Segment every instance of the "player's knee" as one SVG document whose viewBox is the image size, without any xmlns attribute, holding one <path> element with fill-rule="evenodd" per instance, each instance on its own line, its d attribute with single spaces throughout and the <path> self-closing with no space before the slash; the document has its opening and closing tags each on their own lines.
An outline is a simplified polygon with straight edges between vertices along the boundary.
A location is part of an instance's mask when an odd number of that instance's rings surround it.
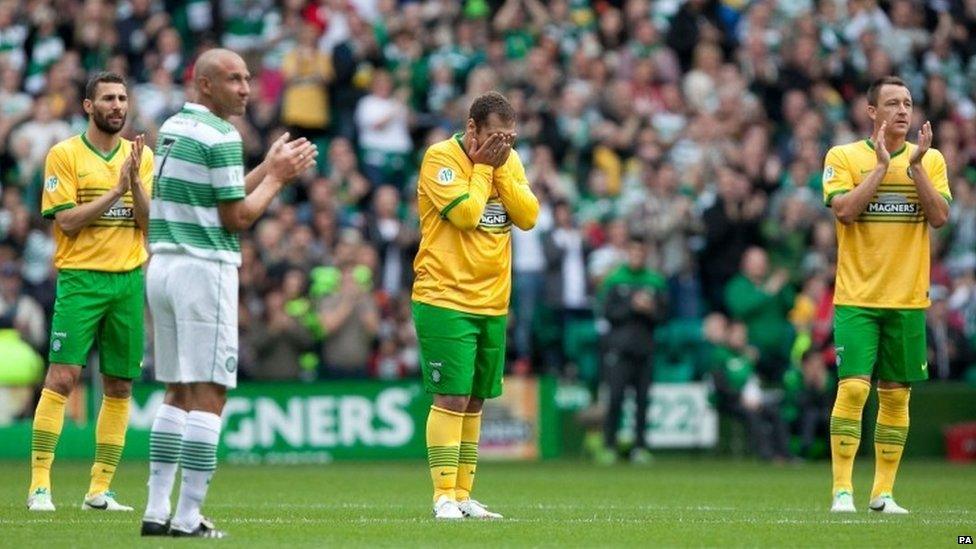
<svg viewBox="0 0 976 549">
<path fill-rule="evenodd" d="M 909 406 L 910 394 L 910 390 L 907 386 L 883 387 L 878 388 L 879 408 L 886 413 L 891 414 L 903 414 L 907 416 Z"/>
<path fill-rule="evenodd" d="M 213 383 L 191 384 L 191 399 L 190 408 L 194 410 L 198 410 L 212 413 L 220 415 L 226 402 L 226 388 Z"/>
<path fill-rule="evenodd" d="M 103 376 L 103 385 L 105 397 L 106 396 L 113 398 L 123 399 L 131 397 L 132 387 L 132 380 L 107 376 Z"/>
<path fill-rule="evenodd" d="M 869 381 L 859 378 L 845 378 L 839 382 L 836 405 L 836 407 L 853 411 L 860 412 L 864 407 L 870 392 L 871 386 Z"/>
<path fill-rule="evenodd" d="M 484 404 L 484 399 L 482 398 L 471 396 L 467 402 L 465 411 L 470 414 L 476 414 L 481 412 Z"/>
<path fill-rule="evenodd" d="M 448 395 L 435 395 L 434 400 L 434 405 L 440 408 L 459 413 L 466 413 L 470 397 L 466 396 Z"/>
<path fill-rule="evenodd" d="M 80 377 L 81 368 L 77 366 L 58 364 L 52 364 L 49 369 L 45 379 L 44 388 L 67 397 L 72 392 Z"/>
<path fill-rule="evenodd" d="M 862 406 L 866 403 L 870 393 L 871 387 L 870 381 L 859 378 L 847 378 L 842 380 L 839 385 L 839 393 L 842 393 L 848 402 Z"/>
<path fill-rule="evenodd" d="M 214 405 L 215 413 L 219 415 L 222 411 L 226 403 L 227 399 L 226 392 L 221 392 L 214 395 L 212 401 Z"/>
<path fill-rule="evenodd" d="M 181 384 L 168 384 L 164 397 L 164 403 L 182 410 L 189 410 L 191 405 L 191 400 L 189 388 L 185 385 Z"/>
<path fill-rule="evenodd" d="M 194 409 L 219 415 L 221 414 L 226 402 L 226 397 L 218 394 L 210 394 L 202 398 L 197 399 L 197 405 L 193 406 Z"/>
</svg>

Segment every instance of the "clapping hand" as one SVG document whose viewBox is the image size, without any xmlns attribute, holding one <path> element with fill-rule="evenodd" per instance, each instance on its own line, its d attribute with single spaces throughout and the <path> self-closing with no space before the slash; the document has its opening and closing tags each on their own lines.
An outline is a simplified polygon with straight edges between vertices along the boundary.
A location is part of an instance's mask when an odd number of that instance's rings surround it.
<svg viewBox="0 0 976 549">
<path fill-rule="evenodd" d="M 282 182 L 288 182 L 310 168 L 314 165 L 318 154 L 317 147 L 305 138 L 300 138 L 289 141 L 290 133 L 284 133 L 270 147 L 265 159 L 268 172 Z"/>
<path fill-rule="evenodd" d="M 140 133 L 133 142 L 132 148 L 121 169 L 119 181 L 115 188 L 119 196 L 123 196 L 129 192 L 133 185 L 142 185 L 140 172 L 142 153 L 145 140 L 144 135 Z"/>
<path fill-rule="evenodd" d="M 917 147 L 910 159 L 910 164 L 915 165 L 919 164 L 926 153 L 931 146 L 933 138 L 931 123 L 927 120 L 919 130 L 918 136 Z"/>
<path fill-rule="evenodd" d="M 132 146 L 133 147 L 129 157 L 130 162 L 129 169 L 130 184 L 134 186 L 137 185 L 142 186 L 141 174 L 142 156 L 145 139 L 144 134 L 138 134 L 135 139 Z"/>
<path fill-rule="evenodd" d="M 890 154 L 886 147 L 885 141 L 887 126 L 887 122 L 883 122 L 874 138 L 874 143 L 877 161 L 879 165 L 887 166 L 890 161 Z"/>
</svg>

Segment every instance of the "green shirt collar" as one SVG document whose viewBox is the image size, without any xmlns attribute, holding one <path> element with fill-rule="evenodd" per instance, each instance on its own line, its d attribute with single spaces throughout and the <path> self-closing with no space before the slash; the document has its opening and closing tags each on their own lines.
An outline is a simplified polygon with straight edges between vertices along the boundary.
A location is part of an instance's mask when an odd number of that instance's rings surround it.
<svg viewBox="0 0 976 549">
<path fill-rule="evenodd" d="M 464 132 L 458 132 L 453 135 L 453 137 L 459 146 L 467 156 L 467 152 L 463 141 Z"/>
<path fill-rule="evenodd" d="M 120 139 L 115 148 L 107 154 L 104 154 L 91 143 L 87 138 L 85 133 L 83 132 L 80 136 L 83 142 L 91 151 L 102 159 L 106 162 L 110 162 L 114 157 L 120 148 L 122 143 Z"/>
<path fill-rule="evenodd" d="M 906 141 L 898 150 L 890 154 L 890 157 L 893 158 L 903 153 L 907 149 L 908 142 Z M 871 150 L 875 149 L 873 141 L 870 139 L 865 139 L 865 143 Z"/>
</svg>

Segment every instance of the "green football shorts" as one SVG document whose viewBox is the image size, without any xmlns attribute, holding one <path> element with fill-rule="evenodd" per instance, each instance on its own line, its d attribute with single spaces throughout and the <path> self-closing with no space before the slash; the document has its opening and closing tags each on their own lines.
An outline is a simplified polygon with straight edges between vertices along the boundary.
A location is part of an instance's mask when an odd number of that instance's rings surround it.
<svg viewBox="0 0 976 549">
<path fill-rule="evenodd" d="M 420 358 L 425 390 L 431 394 L 474 396 L 480 398 L 494 398 L 501 394 L 505 358 L 507 315 L 497 316 L 478 315 L 434 306 L 414 301 L 411 306 L 420 348 Z"/>
<path fill-rule="evenodd" d="M 928 379 L 925 313 L 925 309 L 888 309 L 838 305 L 835 309 L 834 324 L 838 371 L 839 377 L 875 375 L 879 380 L 907 383 Z"/>
<path fill-rule="evenodd" d="M 140 377 L 144 350 L 144 280 L 142 267 L 126 272 L 110 272 L 66 269 L 59 272 L 51 331 L 49 362 L 85 366 L 93 341 L 98 343 L 101 372 L 112 377 L 131 379 Z"/>
</svg>

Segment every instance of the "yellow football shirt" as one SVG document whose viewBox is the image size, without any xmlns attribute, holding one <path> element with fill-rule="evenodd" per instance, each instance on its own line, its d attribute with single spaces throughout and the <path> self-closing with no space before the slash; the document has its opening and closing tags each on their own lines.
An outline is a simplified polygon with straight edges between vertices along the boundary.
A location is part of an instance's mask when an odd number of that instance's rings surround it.
<svg viewBox="0 0 976 549">
<path fill-rule="evenodd" d="M 511 290 L 511 225 L 527 230 L 534 226 L 539 210 L 538 201 L 531 191 L 519 155 L 513 150 L 504 165 L 496 169 L 472 163 L 464 150 L 459 135 L 432 145 L 425 153 L 418 182 L 418 210 L 421 228 L 421 243 L 414 262 L 415 278 L 412 294 L 413 300 L 431 305 L 470 313 L 494 316 L 507 314 Z"/>
<path fill-rule="evenodd" d="M 930 260 L 929 228 L 924 216 L 909 166 L 909 160 L 917 146 L 907 142 L 901 149 L 892 153 L 888 169 L 877 192 L 863 213 L 850 226 L 837 222 L 838 256 L 834 304 L 883 308 L 924 308 L 929 306 Z M 877 162 L 873 144 L 869 139 L 831 148 L 826 155 L 823 182 L 824 202 L 829 206 L 834 196 L 851 190 L 863 181 L 874 168 Z M 937 191 L 951 202 L 945 159 L 937 149 L 930 149 L 922 159 L 922 165 Z"/>
<path fill-rule="evenodd" d="M 101 153 L 81 134 L 56 144 L 48 153 L 45 165 L 45 179 L 42 197 L 42 216 L 53 220 L 57 212 L 93 201 L 118 184 L 121 169 L 132 148 L 132 142 L 122 138 L 117 148 L 106 156 Z M 144 243 L 144 234 L 135 221 L 132 196 L 130 190 L 96 220 L 73 237 L 66 235 L 55 222 L 54 229 L 56 248 L 54 262 L 57 269 L 78 269 L 113 272 L 123 272 L 137 268 L 145 262 L 148 256 Z M 151 196 L 153 174 L 153 155 L 149 147 L 144 147 L 141 160 L 140 173 L 146 193 Z"/>
</svg>

